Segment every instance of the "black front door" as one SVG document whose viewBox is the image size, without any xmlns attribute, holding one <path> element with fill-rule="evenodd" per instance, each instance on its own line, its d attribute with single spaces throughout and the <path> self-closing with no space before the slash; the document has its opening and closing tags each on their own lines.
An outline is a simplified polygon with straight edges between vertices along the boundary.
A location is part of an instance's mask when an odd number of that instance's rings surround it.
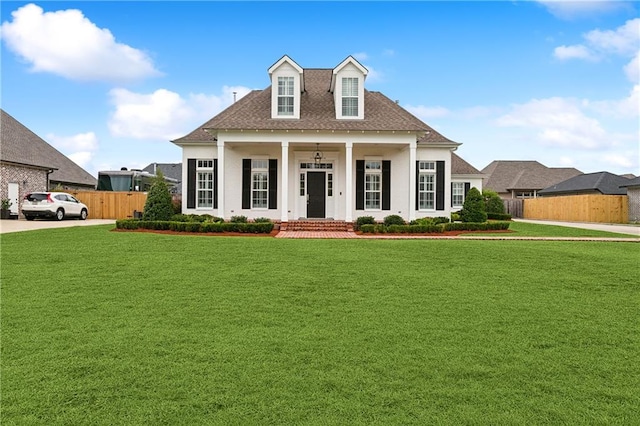
<svg viewBox="0 0 640 426">
<path fill-rule="evenodd" d="M 326 182 L 325 178 L 327 173 L 323 172 L 307 172 L 307 218 L 325 218 L 325 205 L 326 199 L 325 194 Z"/>
</svg>

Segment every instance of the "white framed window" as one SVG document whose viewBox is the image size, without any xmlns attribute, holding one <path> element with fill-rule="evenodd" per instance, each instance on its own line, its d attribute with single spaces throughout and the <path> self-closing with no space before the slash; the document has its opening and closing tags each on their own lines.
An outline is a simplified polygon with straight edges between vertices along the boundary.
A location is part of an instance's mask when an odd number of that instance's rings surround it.
<svg viewBox="0 0 640 426">
<path fill-rule="evenodd" d="M 299 193 L 300 196 L 305 196 L 306 192 L 305 191 L 305 173 L 300 173 L 300 177 L 299 184 L 300 188 Z"/>
<path fill-rule="evenodd" d="M 365 210 L 381 210 L 382 171 L 382 161 L 376 160 L 375 161 L 365 160 Z"/>
<path fill-rule="evenodd" d="M 464 203 L 464 182 L 452 182 L 452 205 L 455 207 L 462 207 Z"/>
<path fill-rule="evenodd" d="M 350 77 L 342 78 L 342 117 L 358 117 L 358 78 Z"/>
<path fill-rule="evenodd" d="M 333 197 L 333 175 L 332 173 L 328 173 L 327 176 L 327 196 L 331 197 L 332 195 Z"/>
<path fill-rule="evenodd" d="M 197 201 L 196 208 L 213 208 L 213 197 L 214 187 L 213 189 L 214 179 L 213 160 L 197 160 L 196 169 L 196 183 L 197 193 L 196 199 Z"/>
<path fill-rule="evenodd" d="M 284 77 L 280 76 L 278 79 L 278 85 L 277 110 L 279 116 L 294 116 L 294 77 Z"/>
<path fill-rule="evenodd" d="M 421 210 L 435 210 L 435 162 L 423 161 L 419 161 L 419 175 L 418 186 L 419 208 Z"/>
<path fill-rule="evenodd" d="M 268 173 L 269 161 L 266 159 L 256 159 L 252 161 L 252 167 L 251 171 L 252 179 L 252 191 L 251 195 L 252 203 L 252 208 L 257 209 L 268 208 Z"/>
</svg>

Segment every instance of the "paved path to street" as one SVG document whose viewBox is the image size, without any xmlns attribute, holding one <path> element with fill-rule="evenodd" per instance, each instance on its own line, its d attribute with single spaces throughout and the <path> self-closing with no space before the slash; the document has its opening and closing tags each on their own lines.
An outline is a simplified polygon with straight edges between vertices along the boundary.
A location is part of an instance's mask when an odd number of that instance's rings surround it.
<svg viewBox="0 0 640 426">
<path fill-rule="evenodd" d="M 22 219 L 18 220 L 0 220 L 0 233 L 8 233 L 42 229 L 59 228 L 66 227 L 87 226 L 109 224 L 115 224 L 115 220 L 105 219 L 89 219 L 82 221 L 83 220 L 72 219 L 60 221 L 50 220 L 37 220 L 29 221 Z"/>
<path fill-rule="evenodd" d="M 514 221 L 538 224 L 562 226 L 575 228 L 595 230 L 640 236 L 640 225 L 620 224 L 590 223 L 580 222 L 566 222 L 542 220 L 518 219 L 513 219 Z"/>
</svg>

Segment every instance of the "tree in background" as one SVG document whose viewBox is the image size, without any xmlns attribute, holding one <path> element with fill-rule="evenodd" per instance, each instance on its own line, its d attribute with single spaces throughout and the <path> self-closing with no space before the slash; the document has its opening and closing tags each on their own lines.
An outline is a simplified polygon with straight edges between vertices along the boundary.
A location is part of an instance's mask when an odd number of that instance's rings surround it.
<svg viewBox="0 0 640 426">
<path fill-rule="evenodd" d="M 497 192 L 486 189 L 482 191 L 482 195 L 485 201 L 486 207 L 486 212 L 488 213 L 505 214 L 505 208 L 503 200 L 500 197 Z"/>
<path fill-rule="evenodd" d="M 162 172 L 158 171 L 157 175 L 152 184 L 147 196 L 143 214 L 143 220 L 165 221 L 170 220 L 173 214 L 173 209 L 172 198 Z"/>
<path fill-rule="evenodd" d="M 483 196 L 477 188 L 473 187 L 467 193 L 460 215 L 462 222 L 473 222 L 482 223 L 487 221 L 487 215 L 485 202 Z"/>
</svg>

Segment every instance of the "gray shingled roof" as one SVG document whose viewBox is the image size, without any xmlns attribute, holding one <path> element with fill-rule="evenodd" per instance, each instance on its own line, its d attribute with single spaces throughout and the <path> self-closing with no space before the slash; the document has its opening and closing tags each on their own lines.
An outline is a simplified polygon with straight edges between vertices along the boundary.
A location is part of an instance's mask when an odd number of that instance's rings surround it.
<svg viewBox="0 0 640 426">
<path fill-rule="evenodd" d="M 634 177 L 636 178 L 631 178 L 624 184 L 620 186 L 622 187 L 635 187 L 640 186 L 640 177 Z M 621 176 L 626 177 L 626 175 L 623 175 Z"/>
<path fill-rule="evenodd" d="M 212 134 L 219 130 L 297 130 L 356 131 L 397 131 L 428 132 L 418 143 L 456 143 L 446 138 L 401 107 L 396 103 L 379 92 L 365 91 L 364 100 L 364 120 L 352 120 L 336 119 L 333 94 L 329 92 L 332 74 L 332 69 L 304 69 L 304 83 L 305 91 L 301 94 L 300 119 L 271 119 L 271 86 L 263 90 L 254 90 L 208 121 L 187 135 L 172 142 L 178 143 L 208 141 L 215 140 L 213 135 L 208 134 L 202 129 L 209 129 Z"/>
<path fill-rule="evenodd" d="M 627 189 L 620 186 L 630 183 L 630 179 L 607 172 L 598 172 L 593 173 L 579 175 L 553 185 L 538 192 L 541 195 L 553 195 L 570 194 L 584 192 L 591 192 L 596 191 L 606 195 L 626 195 Z"/>
<path fill-rule="evenodd" d="M 164 177 L 172 178 L 180 182 L 182 179 L 182 163 L 152 163 L 141 170 L 148 172 L 152 174 L 156 174 L 158 170 L 162 171 Z"/>
<path fill-rule="evenodd" d="M 451 175 L 482 175 L 482 173 L 455 153 L 452 151 L 451 158 L 452 162 L 451 167 Z"/>
<path fill-rule="evenodd" d="M 0 130 L 0 141 L 1 145 L 0 160 L 20 165 L 51 169 L 56 169 L 50 175 L 50 180 L 56 182 L 95 187 L 97 182 L 95 178 L 67 157 L 61 153 L 14 118 L 3 110 L 0 110 L 1 114 Z"/>
<path fill-rule="evenodd" d="M 484 188 L 500 193 L 504 193 L 513 190 L 540 190 L 562 181 L 583 173 L 574 168 L 549 168 L 536 161 L 508 161 L 496 160 L 491 163 L 482 170 L 483 174 L 487 175 L 487 178 L 483 185 Z"/>
</svg>

